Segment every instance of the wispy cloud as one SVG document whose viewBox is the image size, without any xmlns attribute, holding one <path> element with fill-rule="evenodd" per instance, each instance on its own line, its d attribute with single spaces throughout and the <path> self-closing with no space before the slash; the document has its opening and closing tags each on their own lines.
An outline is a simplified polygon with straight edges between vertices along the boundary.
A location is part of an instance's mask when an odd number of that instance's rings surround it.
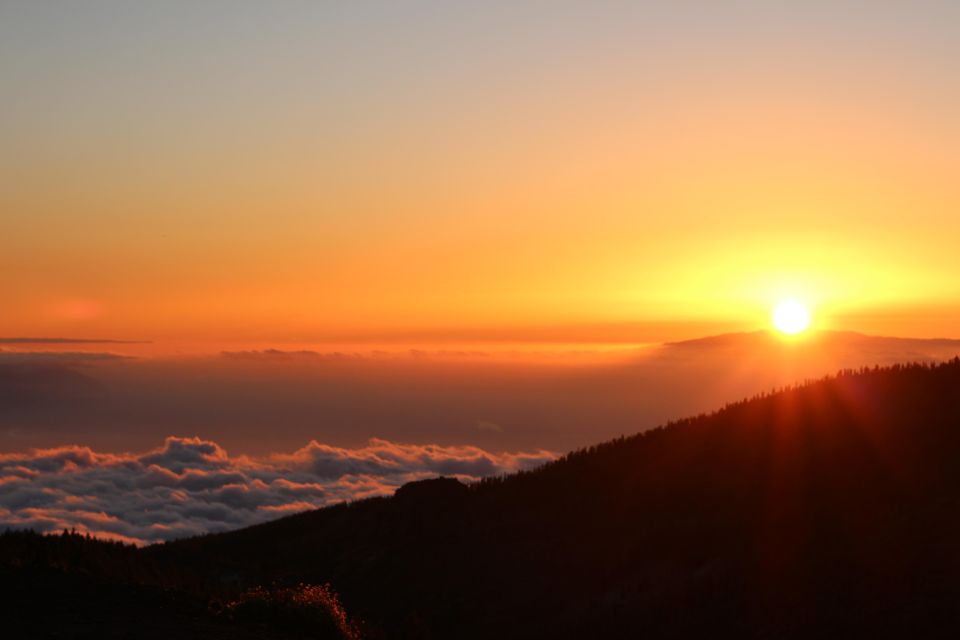
<svg viewBox="0 0 960 640">
<path fill-rule="evenodd" d="M 52 344 L 57 345 L 86 344 L 149 344 L 149 341 L 124 340 L 112 339 L 67 338 L 63 337 L 0 337 L 0 344 L 19 345 L 48 345 Z"/>
<path fill-rule="evenodd" d="M 336 352 L 320 352 L 312 350 L 292 350 L 267 349 L 261 350 L 221 351 L 221 357 L 233 360 L 258 361 L 286 361 L 295 360 L 338 361 L 360 359 L 365 358 L 363 354 L 334 351 Z"/>
<path fill-rule="evenodd" d="M 0 364 L 30 364 L 51 363 L 64 365 L 123 360 L 135 359 L 129 356 L 107 352 L 67 352 L 59 351 L 55 352 L 37 351 L 7 351 L 0 349 Z"/>
</svg>

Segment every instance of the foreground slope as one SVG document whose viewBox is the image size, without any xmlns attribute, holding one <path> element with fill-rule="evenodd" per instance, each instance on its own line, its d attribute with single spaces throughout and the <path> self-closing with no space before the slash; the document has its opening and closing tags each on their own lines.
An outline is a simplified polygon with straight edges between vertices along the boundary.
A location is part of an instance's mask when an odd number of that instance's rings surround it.
<svg viewBox="0 0 960 640">
<path fill-rule="evenodd" d="M 392 637 L 583 637 L 598 636 L 692 637 L 721 632 L 747 637 L 805 637 L 851 633 L 885 637 L 949 634 L 960 626 L 960 390 L 960 360 L 934 367 L 909 366 L 842 374 L 837 377 L 732 405 L 718 412 L 574 453 L 537 471 L 464 488 L 447 480 L 411 486 L 391 499 L 378 499 L 306 513 L 238 532 L 195 539 L 146 550 L 172 565 L 190 565 L 209 580 L 333 582 L 349 609 Z"/>
<path fill-rule="evenodd" d="M 142 549 L 101 549 L 95 563 L 83 545 L 68 554 L 58 551 L 56 539 L 29 540 L 30 558 L 0 539 L 0 561 L 13 567 L 7 578 L 28 585 L 37 565 L 95 582 L 107 594 L 117 584 L 140 585 L 127 593 L 146 629 L 175 609 L 196 628 L 222 622 L 171 602 L 225 601 L 249 586 L 264 584 L 331 583 L 368 638 L 742 637 L 747 638 L 872 637 L 955 637 L 960 624 L 960 363 L 958 359 L 939 366 L 904 366 L 849 373 L 735 404 L 720 411 L 573 453 L 538 470 L 467 487 L 447 478 L 404 486 L 393 498 L 373 499 L 301 514 L 249 529 Z M 72 629 L 120 614 L 85 589 L 82 609 L 62 618 Z M 273 637 L 265 626 L 251 628 L 262 637 Z M 193 631 L 181 637 L 214 637 Z"/>
</svg>

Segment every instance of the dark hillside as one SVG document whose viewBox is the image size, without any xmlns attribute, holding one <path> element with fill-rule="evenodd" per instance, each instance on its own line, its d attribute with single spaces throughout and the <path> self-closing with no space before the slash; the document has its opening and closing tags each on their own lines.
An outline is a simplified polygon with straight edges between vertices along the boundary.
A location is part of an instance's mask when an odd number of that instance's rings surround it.
<svg viewBox="0 0 960 640">
<path fill-rule="evenodd" d="M 374 499 L 310 512 L 232 533 L 207 536 L 126 553 L 141 578 L 111 568 L 113 578 L 173 588 L 200 598 L 224 598 L 257 584 L 333 584 L 350 613 L 366 621 L 365 635 L 390 638 L 725 637 L 764 638 L 854 637 L 955 637 L 960 623 L 960 360 L 937 366 L 906 366 L 851 372 L 728 406 L 720 411 L 576 452 L 535 471 L 464 487 L 449 479 L 407 485 L 393 498 Z"/>
<path fill-rule="evenodd" d="M 726 630 L 747 636 L 808 637 L 825 629 L 870 630 L 876 638 L 936 631 L 957 622 L 960 573 L 960 361 L 934 367 L 910 366 L 855 372 L 732 405 L 718 412 L 577 452 L 537 471 L 483 483 L 464 492 L 444 491 L 369 501 L 308 513 L 234 533 L 196 539 L 149 550 L 171 562 L 207 562 L 209 575 L 237 575 L 241 580 L 330 581 L 341 591 L 349 608 L 389 630 L 430 631 L 433 637 L 581 637 L 591 633 L 681 637 Z"/>
</svg>

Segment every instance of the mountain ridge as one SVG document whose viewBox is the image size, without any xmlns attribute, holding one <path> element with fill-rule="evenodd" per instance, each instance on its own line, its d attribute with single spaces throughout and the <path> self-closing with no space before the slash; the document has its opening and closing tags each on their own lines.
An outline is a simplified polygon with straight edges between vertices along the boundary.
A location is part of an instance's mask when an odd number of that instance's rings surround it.
<svg viewBox="0 0 960 640">
<path fill-rule="evenodd" d="M 761 329 L 754 331 L 732 332 L 663 343 L 664 347 L 692 347 L 750 345 L 758 342 L 778 344 L 785 346 L 797 346 L 828 343 L 837 344 L 848 343 L 871 344 L 925 345 L 940 347 L 955 347 L 960 349 L 960 339 L 942 337 L 922 338 L 866 334 L 861 332 L 844 330 L 812 329 L 805 333 L 793 336 L 785 336 L 774 330 Z"/>
<path fill-rule="evenodd" d="M 960 359 L 937 365 L 909 365 L 842 371 L 836 376 L 767 393 L 648 431 L 577 450 L 541 468 L 460 488 L 441 481 L 405 487 L 396 497 L 370 499 L 311 511 L 237 531 L 172 542 L 135 551 L 130 560 L 150 567 L 155 583 L 204 596 L 235 593 L 260 584 L 333 584 L 350 613 L 365 621 L 370 638 L 528 638 L 637 637 L 666 638 L 712 636 L 803 638 L 824 635 L 946 637 L 960 622 L 954 603 L 960 595 L 960 508 Z"/>
<path fill-rule="evenodd" d="M 708 415 L 684 419 L 651 431 L 574 452 L 537 470 L 472 486 L 468 498 L 438 514 L 425 507 L 401 510 L 395 499 L 380 499 L 292 517 L 241 531 L 170 544 L 161 550 L 203 557 L 220 544 L 233 563 L 258 551 L 269 556 L 274 567 L 258 579 L 328 578 L 341 589 L 348 604 L 374 598 L 389 629 L 405 628 L 404 613 L 426 616 L 417 603 L 435 602 L 429 624 L 443 634 L 477 638 L 496 631 L 496 619 L 512 620 L 514 637 L 557 637 L 563 630 L 578 629 L 578 634 L 606 624 L 604 635 L 631 634 L 643 628 L 670 632 L 668 621 L 653 613 L 662 581 L 677 586 L 682 595 L 669 606 L 716 612 L 716 618 L 704 613 L 689 633 L 705 632 L 718 624 L 734 624 L 738 618 L 712 600 L 718 596 L 703 580 L 746 580 L 751 586 L 735 608 L 751 610 L 751 599 L 785 583 L 800 590 L 792 596 L 807 601 L 821 584 L 805 563 L 829 572 L 835 581 L 849 576 L 819 564 L 821 554 L 846 567 L 856 539 L 874 527 L 908 535 L 887 521 L 893 505 L 922 501 L 922 487 L 932 491 L 943 486 L 943 472 L 954 484 L 958 478 L 941 461 L 936 466 L 933 451 L 960 451 L 957 431 L 932 428 L 956 423 L 960 403 L 948 393 L 957 389 L 960 360 L 935 367 L 909 366 L 842 373 L 836 377 L 735 403 Z M 928 439 L 935 435 L 939 446 L 932 448 L 903 430 L 903 417 L 936 405 L 938 418 L 924 427 Z M 786 635 L 803 635 L 811 629 L 792 627 L 794 612 L 790 607 L 768 605 L 768 611 L 781 612 L 763 623 Z M 907 571 L 912 562 L 899 543 L 883 547 L 891 566 Z M 893 600 L 902 595 L 883 578 L 869 597 Z M 483 612 L 449 594 L 485 593 Z M 454 620 L 471 619 L 482 631 L 465 636 Z M 794 530 L 821 526 L 813 542 L 797 539 Z M 884 563 L 866 563 L 851 574 L 867 570 L 883 577 Z M 522 587 L 502 583 L 497 577 L 511 570 Z M 398 591 L 363 586 L 377 579 Z M 640 605 L 641 614 L 627 615 L 621 609 Z M 316 543 L 329 551 L 306 553 Z M 657 549 L 658 558 L 649 558 L 644 549 Z"/>
</svg>

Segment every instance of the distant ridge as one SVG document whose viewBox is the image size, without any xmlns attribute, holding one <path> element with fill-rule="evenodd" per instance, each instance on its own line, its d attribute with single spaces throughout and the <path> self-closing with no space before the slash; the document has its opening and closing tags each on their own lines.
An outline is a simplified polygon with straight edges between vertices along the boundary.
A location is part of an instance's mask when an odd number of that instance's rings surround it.
<svg viewBox="0 0 960 640">
<path fill-rule="evenodd" d="M 813 330 L 807 335 L 789 338 L 785 338 L 776 332 L 768 330 L 760 330 L 751 332 L 738 332 L 721 334 L 686 340 L 663 343 L 667 347 L 689 348 L 696 347 L 714 347 L 753 346 L 759 344 L 794 346 L 825 344 L 829 345 L 846 344 L 861 346 L 895 345 L 900 346 L 909 345 L 928 346 L 944 348 L 953 347 L 960 349 L 960 339 L 940 338 L 920 338 L 881 336 L 870 335 L 852 331 L 822 330 Z"/>
</svg>

